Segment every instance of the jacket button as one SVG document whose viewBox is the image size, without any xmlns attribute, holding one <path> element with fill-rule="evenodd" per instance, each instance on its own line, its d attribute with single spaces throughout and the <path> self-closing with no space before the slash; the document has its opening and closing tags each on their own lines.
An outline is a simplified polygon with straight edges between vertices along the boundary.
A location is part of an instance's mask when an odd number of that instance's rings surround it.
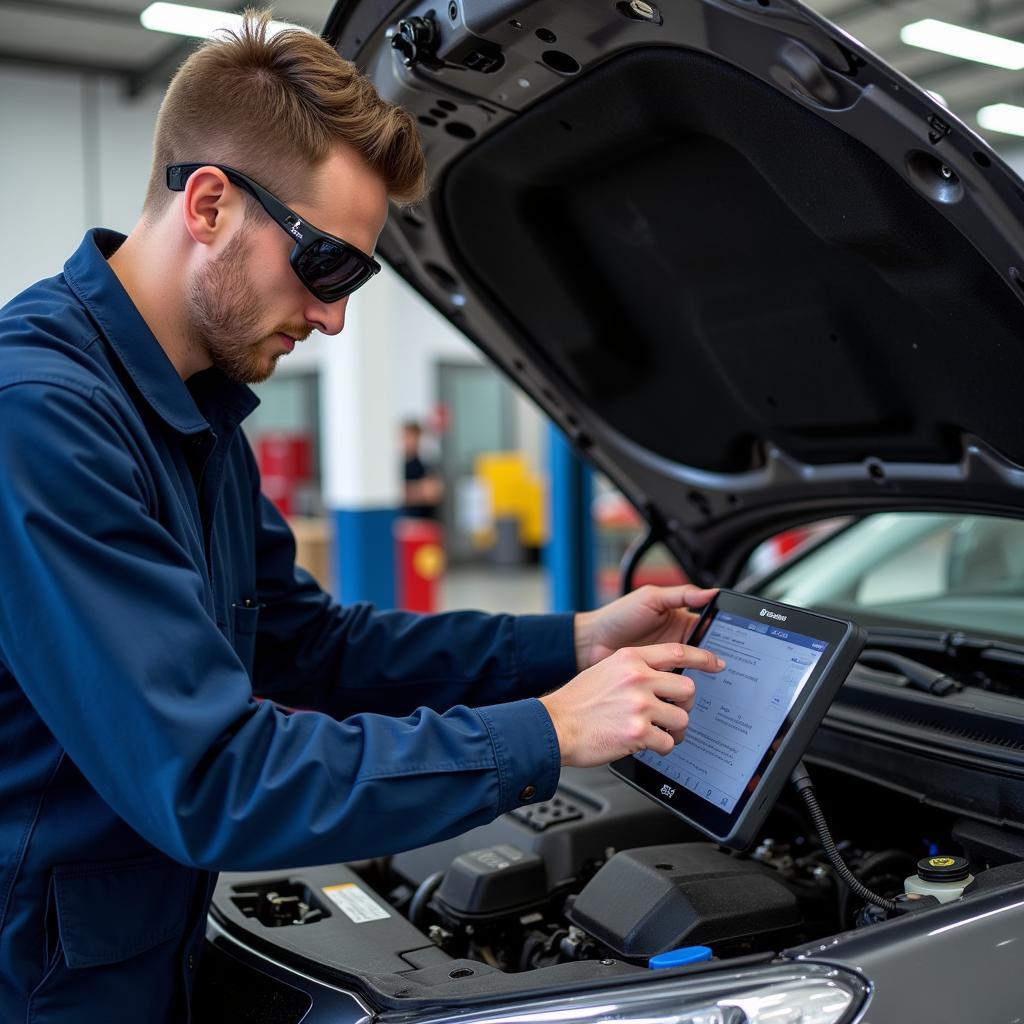
<svg viewBox="0 0 1024 1024">
<path fill-rule="evenodd" d="M 536 787 L 531 784 L 527 784 L 521 791 L 518 798 L 522 801 L 527 801 L 532 799 L 536 794 Z"/>
<path fill-rule="evenodd" d="M 189 971 L 192 971 L 194 968 L 194 958 L 193 954 L 189 953 L 187 960 L 187 966 Z"/>
</svg>

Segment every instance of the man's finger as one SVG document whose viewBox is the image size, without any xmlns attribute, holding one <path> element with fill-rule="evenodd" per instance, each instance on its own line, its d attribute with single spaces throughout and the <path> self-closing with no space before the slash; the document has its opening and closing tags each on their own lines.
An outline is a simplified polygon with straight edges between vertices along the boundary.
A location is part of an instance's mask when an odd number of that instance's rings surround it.
<svg viewBox="0 0 1024 1024">
<path fill-rule="evenodd" d="M 677 668 L 691 668 L 709 672 L 717 672 L 725 667 L 725 663 L 710 651 L 677 643 L 665 643 L 638 648 L 639 654 L 650 667 L 662 671 Z"/>
<path fill-rule="evenodd" d="M 669 734 L 671 735 L 675 745 L 677 745 L 682 742 L 685 738 L 687 727 L 685 726 L 678 730 L 669 730 Z"/>
<path fill-rule="evenodd" d="M 702 608 L 713 600 L 718 593 L 718 588 L 701 588 L 691 584 L 682 584 L 674 586 L 659 588 L 659 597 L 665 607 L 670 608 Z"/>
<path fill-rule="evenodd" d="M 676 674 L 661 672 L 653 679 L 653 694 L 663 701 L 668 701 L 688 711 L 692 705 L 696 689 L 694 682 L 689 677 Z"/>
<path fill-rule="evenodd" d="M 664 730 L 652 725 L 648 732 L 644 742 L 644 749 L 649 750 L 663 757 L 668 756 L 674 748 L 676 741 L 672 735 Z"/>
<path fill-rule="evenodd" d="M 673 737 L 680 736 L 685 732 L 689 721 L 689 715 L 685 710 L 672 704 L 661 701 L 651 713 L 651 723 L 670 733 Z"/>
</svg>

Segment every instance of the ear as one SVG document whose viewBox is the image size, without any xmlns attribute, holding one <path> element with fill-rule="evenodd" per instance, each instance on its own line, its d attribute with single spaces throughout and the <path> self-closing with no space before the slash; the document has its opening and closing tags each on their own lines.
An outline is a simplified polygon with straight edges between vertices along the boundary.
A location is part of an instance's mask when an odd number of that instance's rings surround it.
<svg viewBox="0 0 1024 1024">
<path fill-rule="evenodd" d="M 189 176 L 184 190 L 182 211 L 185 227 L 192 239 L 199 244 L 210 245 L 229 236 L 235 223 L 240 223 L 245 213 L 244 199 L 239 190 L 231 185 L 223 171 L 213 166 L 199 168 Z"/>
</svg>

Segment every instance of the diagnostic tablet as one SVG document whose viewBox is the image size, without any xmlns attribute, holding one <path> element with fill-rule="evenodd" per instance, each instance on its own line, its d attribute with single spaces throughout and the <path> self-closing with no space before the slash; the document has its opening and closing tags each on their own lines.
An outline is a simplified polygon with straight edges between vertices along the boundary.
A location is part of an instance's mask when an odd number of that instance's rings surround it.
<svg viewBox="0 0 1024 1024">
<path fill-rule="evenodd" d="M 610 766 L 613 772 L 671 810 L 714 841 L 741 850 L 754 841 L 764 821 L 864 645 L 866 633 L 856 624 L 724 589 L 704 611 L 689 643 L 712 651 L 726 662 L 726 668 L 717 674 L 681 669 L 695 683 L 696 693 L 684 739 L 665 757 L 648 750 L 620 759 Z"/>
</svg>

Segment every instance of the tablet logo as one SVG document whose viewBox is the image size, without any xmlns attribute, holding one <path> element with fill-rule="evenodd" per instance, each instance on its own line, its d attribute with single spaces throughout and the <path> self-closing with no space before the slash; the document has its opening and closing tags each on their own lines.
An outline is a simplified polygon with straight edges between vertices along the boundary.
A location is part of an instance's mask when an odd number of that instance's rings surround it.
<svg viewBox="0 0 1024 1024">
<path fill-rule="evenodd" d="M 660 790 L 660 794 L 666 797 L 670 798 L 674 797 L 676 789 L 666 784 L 662 786 Z"/>
<path fill-rule="evenodd" d="M 779 621 L 786 621 L 788 616 L 773 612 L 763 607 L 760 611 L 760 616 Z"/>
</svg>

